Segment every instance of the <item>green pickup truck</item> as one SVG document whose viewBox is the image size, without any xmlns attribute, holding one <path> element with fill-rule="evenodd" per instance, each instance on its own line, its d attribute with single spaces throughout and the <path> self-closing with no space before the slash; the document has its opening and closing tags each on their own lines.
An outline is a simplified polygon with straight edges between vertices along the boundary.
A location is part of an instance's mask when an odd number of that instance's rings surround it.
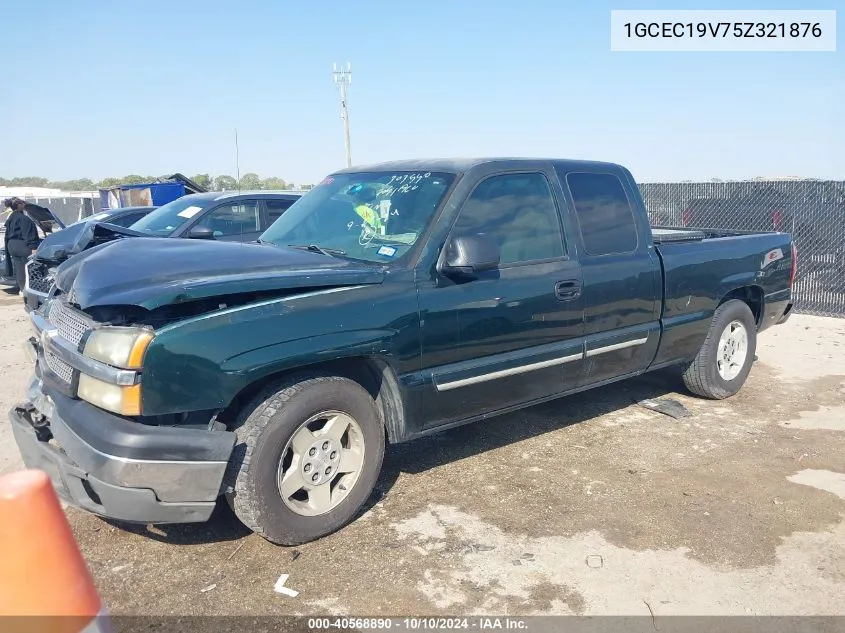
<svg viewBox="0 0 845 633">
<path fill-rule="evenodd" d="M 34 331 L 27 344 L 35 371 L 25 399 L 9 413 L 25 464 L 48 471 L 59 494 L 73 506 L 119 520 L 149 524 L 207 521 L 221 495 L 248 527 L 276 544 L 297 544 L 321 537 L 355 520 L 379 477 L 386 446 L 668 366 L 677 366 L 692 393 L 721 400 L 738 392 L 753 366 L 757 334 L 789 318 L 797 256 L 790 235 L 651 228 L 636 182 L 626 168 L 612 163 L 562 160 L 470 159 L 400 161 L 338 171 L 305 194 L 252 245 L 205 239 L 128 239 L 100 244 L 61 263 L 43 307 L 30 314 Z"/>
</svg>

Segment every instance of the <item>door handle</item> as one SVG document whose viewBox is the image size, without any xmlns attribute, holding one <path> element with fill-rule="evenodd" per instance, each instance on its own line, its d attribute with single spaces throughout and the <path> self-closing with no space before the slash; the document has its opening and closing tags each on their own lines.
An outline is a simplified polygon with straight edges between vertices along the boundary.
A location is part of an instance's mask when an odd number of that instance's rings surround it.
<svg viewBox="0 0 845 633">
<path fill-rule="evenodd" d="M 567 300 L 577 298 L 581 293 L 580 281 L 576 280 L 567 280 L 565 281 L 560 281 L 555 284 L 555 294 L 558 299 L 563 300 Z"/>
</svg>

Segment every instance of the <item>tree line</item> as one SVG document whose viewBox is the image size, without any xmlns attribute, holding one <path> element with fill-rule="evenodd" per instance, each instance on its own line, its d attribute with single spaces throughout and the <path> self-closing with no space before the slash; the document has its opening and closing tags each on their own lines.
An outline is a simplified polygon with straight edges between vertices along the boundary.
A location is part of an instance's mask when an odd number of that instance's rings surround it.
<svg viewBox="0 0 845 633">
<path fill-rule="evenodd" d="M 102 188 L 106 188 L 124 184 L 134 184 L 151 183 L 157 181 L 160 177 L 133 174 L 118 178 L 105 178 L 96 182 L 91 179 L 86 178 L 64 181 L 54 181 L 41 177 L 19 177 L 8 179 L 0 177 L 0 186 L 23 187 L 41 187 L 59 189 L 66 191 L 91 191 Z M 215 176 L 206 173 L 189 176 L 192 181 L 209 190 L 220 191 L 226 191 L 238 189 L 247 190 L 277 190 L 310 189 L 312 185 L 301 185 L 297 186 L 278 177 L 261 178 L 257 173 L 247 173 L 240 177 L 240 184 L 235 177 L 226 174 Z"/>
</svg>

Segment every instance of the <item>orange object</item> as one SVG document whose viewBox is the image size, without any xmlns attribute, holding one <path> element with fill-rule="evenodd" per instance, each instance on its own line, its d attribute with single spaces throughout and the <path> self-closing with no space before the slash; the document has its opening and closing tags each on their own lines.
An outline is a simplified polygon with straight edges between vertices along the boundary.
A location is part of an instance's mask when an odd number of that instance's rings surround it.
<svg viewBox="0 0 845 633">
<path fill-rule="evenodd" d="M 108 630 L 108 621 L 101 621 L 102 604 L 91 576 L 48 476 L 42 470 L 24 470 L 0 477 L 0 624 L 4 633 L 27 633 L 32 632 L 71 633 Z"/>
</svg>

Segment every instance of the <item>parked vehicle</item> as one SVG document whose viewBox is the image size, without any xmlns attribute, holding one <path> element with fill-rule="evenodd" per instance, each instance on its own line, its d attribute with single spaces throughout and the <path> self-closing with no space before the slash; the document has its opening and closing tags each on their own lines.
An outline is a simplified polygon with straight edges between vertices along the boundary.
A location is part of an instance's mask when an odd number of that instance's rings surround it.
<svg viewBox="0 0 845 633">
<path fill-rule="evenodd" d="M 219 496 L 224 496 L 244 524 L 274 543 L 295 544 L 317 539 L 351 522 L 373 491 L 386 446 L 669 366 L 678 366 L 691 392 L 719 400 L 737 394 L 752 368 L 758 334 L 789 317 L 797 256 L 789 234 L 651 229 L 638 188 L 627 168 L 611 163 L 556 160 L 482 159 L 445 161 L 400 161 L 335 172 L 304 196 L 251 245 L 194 240 L 130 239 L 97 246 L 61 264 L 44 312 L 30 315 L 37 334 L 29 342 L 36 370 L 24 404 L 10 412 L 15 438 L 27 465 L 52 472 L 56 487 L 67 502 L 99 515 L 145 523 L 200 522 L 208 519 Z"/>
<path fill-rule="evenodd" d="M 41 305 L 54 279 L 50 270 L 69 257 L 100 244 L 124 237 L 156 237 L 210 239 L 244 242 L 256 240 L 261 233 L 301 196 L 299 192 L 247 191 L 226 193 L 212 192 L 185 195 L 138 217 L 131 223 L 103 220 L 87 223 L 71 236 L 74 240 L 69 248 L 60 240 L 39 248 L 27 269 L 30 278 L 26 304 L 28 310 L 35 309 Z M 115 211 L 128 210 L 124 208 Z"/>
<path fill-rule="evenodd" d="M 44 239 L 53 233 L 64 228 L 64 224 L 49 208 L 29 202 L 23 212 L 36 223 L 40 239 Z M 5 233 L 5 222 L 12 211 L 6 210 L 0 216 L 0 285 L 12 288 L 17 288 L 18 284 L 10 265 L 7 261 L 3 237 Z"/>
<path fill-rule="evenodd" d="M 241 242 L 254 241 L 301 196 L 301 192 L 283 191 L 261 191 L 211 192 L 187 195 L 162 206 L 158 210 L 132 225 L 130 229 L 156 237 L 211 239 Z"/>
<path fill-rule="evenodd" d="M 26 269 L 26 286 L 24 290 L 25 307 L 28 311 L 38 308 L 46 296 L 52 283 L 55 268 L 62 262 L 75 253 L 75 246 L 81 235 L 95 223 L 103 223 L 126 228 L 158 208 L 153 206 L 142 206 L 140 207 L 126 207 L 106 210 L 84 218 L 48 235 L 39 246 L 35 254 L 29 259 Z"/>
</svg>

